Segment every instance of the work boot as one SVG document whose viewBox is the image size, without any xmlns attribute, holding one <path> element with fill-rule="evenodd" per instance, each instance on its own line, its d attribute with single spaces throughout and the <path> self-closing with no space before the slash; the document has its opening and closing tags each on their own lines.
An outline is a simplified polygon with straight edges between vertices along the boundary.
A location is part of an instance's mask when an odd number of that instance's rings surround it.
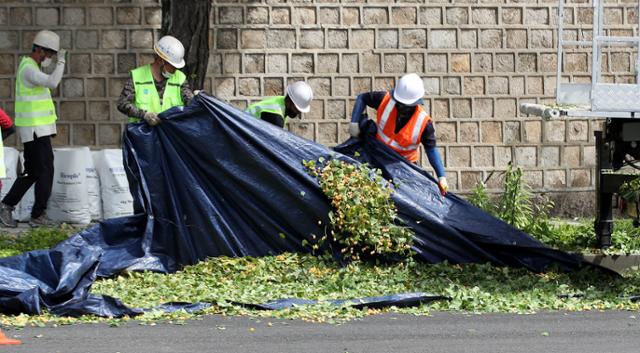
<svg viewBox="0 0 640 353">
<path fill-rule="evenodd" d="M 13 219 L 12 212 L 14 209 L 14 207 L 7 205 L 3 203 L 0 203 L 0 221 L 4 226 L 12 228 L 16 228 L 17 226 L 17 222 Z"/>
<path fill-rule="evenodd" d="M 37 217 L 31 217 L 29 223 L 29 224 L 32 228 L 43 227 L 54 227 L 58 225 L 59 224 L 50 219 L 43 214 Z"/>
</svg>

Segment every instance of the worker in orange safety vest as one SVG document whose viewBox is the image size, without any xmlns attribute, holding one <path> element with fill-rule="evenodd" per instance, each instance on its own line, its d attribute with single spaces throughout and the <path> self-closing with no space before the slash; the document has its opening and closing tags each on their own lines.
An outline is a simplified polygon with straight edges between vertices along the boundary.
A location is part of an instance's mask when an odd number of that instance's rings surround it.
<svg viewBox="0 0 640 353">
<path fill-rule="evenodd" d="M 446 195 L 448 188 L 445 172 L 439 152 L 436 146 L 435 131 L 431 117 L 421 106 L 425 92 L 422 79 L 416 74 L 408 74 L 400 78 L 392 92 L 378 91 L 363 93 L 358 96 L 354 105 L 351 122 L 349 126 L 349 132 L 352 137 L 360 138 L 360 128 L 366 106 L 377 109 L 377 129 L 376 138 L 390 148 L 412 163 L 418 162 L 419 156 L 419 144 L 423 145 L 428 158 L 437 175 L 439 188 L 442 195 Z"/>
</svg>

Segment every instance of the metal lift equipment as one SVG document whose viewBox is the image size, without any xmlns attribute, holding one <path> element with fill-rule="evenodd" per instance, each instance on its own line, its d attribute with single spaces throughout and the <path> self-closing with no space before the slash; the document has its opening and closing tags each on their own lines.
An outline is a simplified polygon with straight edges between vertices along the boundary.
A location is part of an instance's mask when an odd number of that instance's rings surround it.
<svg viewBox="0 0 640 353">
<path fill-rule="evenodd" d="M 540 116 L 546 119 L 553 119 L 561 116 L 574 117 L 605 118 L 603 131 L 595 131 L 596 163 L 595 185 L 596 191 L 596 208 L 595 231 L 599 247 L 604 248 L 611 246 L 611 236 L 613 229 L 612 211 L 613 207 L 613 197 L 618 194 L 621 185 L 639 176 L 621 171 L 623 165 L 639 170 L 640 147 L 640 37 L 634 37 L 605 35 L 604 22 L 604 2 L 600 0 L 592 0 L 593 14 L 592 36 L 590 40 L 565 40 L 563 36 L 564 24 L 564 10 L 565 0 L 560 0 L 558 5 L 556 101 L 556 107 L 550 107 L 538 104 L 522 103 L 519 108 L 522 113 Z M 635 74 L 635 83 L 607 83 L 602 78 L 602 58 L 603 48 L 626 47 L 636 51 Z M 591 48 L 591 83 L 572 83 L 562 82 L 563 56 L 567 46 L 576 47 Z M 635 30 L 635 35 L 640 35 L 640 11 L 638 11 L 638 26 Z M 637 228 L 640 223 L 637 215 L 634 224 Z M 640 10 L 640 0 L 638 4 Z"/>
</svg>

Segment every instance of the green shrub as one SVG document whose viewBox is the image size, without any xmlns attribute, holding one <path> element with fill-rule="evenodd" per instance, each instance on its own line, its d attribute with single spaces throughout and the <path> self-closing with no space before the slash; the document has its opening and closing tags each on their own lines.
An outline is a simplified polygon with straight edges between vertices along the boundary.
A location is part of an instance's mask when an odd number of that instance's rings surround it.
<svg viewBox="0 0 640 353">
<path fill-rule="evenodd" d="M 640 198 L 640 177 L 634 179 L 630 181 L 624 182 L 621 186 L 619 190 L 619 195 L 624 199 L 629 202 L 638 202 Z"/>
<path fill-rule="evenodd" d="M 548 238 L 554 234 L 554 227 L 550 220 L 549 213 L 554 204 L 548 199 L 537 199 L 529 187 L 522 178 L 523 174 L 521 168 L 513 168 L 510 163 L 504 174 L 504 191 L 497 199 L 493 202 L 486 189 L 484 183 L 478 183 L 468 199 L 469 202 L 501 219 L 517 228 L 522 230 L 541 240 Z"/>
<path fill-rule="evenodd" d="M 486 189 L 486 185 L 483 183 L 477 183 L 472 191 L 472 194 L 466 199 L 471 203 L 483 210 L 494 215 L 496 212 L 495 207 L 493 203 L 489 194 Z"/>
</svg>

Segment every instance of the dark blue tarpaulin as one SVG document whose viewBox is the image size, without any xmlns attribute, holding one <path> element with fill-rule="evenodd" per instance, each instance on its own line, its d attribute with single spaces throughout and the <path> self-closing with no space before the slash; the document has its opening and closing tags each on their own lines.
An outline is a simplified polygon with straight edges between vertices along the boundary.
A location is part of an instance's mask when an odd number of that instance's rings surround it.
<svg viewBox="0 0 640 353">
<path fill-rule="evenodd" d="M 452 193 L 443 198 L 440 193 L 436 180 L 424 170 L 406 160 L 375 138 L 376 127 L 374 121 L 368 121 L 364 127 L 363 139 L 351 139 L 334 149 L 347 156 L 356 156 L 359 161 L 368 163 L 382 171 L 384 177 L 395 182 L 398 191 L 393 194 L 394 203 L 398 209 L 399 218 L 415 231 L 415 247 L 419 258 L 426 262 L 437 263 L 446 260 L 453 263 L 483 263 L 490 262 L 494 264 L 527 268 L 532 271 L 541 272 L 549 265 L 554 262 L 566 270 L 576 269 L 584 265 L 580 257 L 549 248 L 536 239 L 485 212 Z"/>
<path fill-rule="evenodd" d="M 200 95 L 185 109 L 173 109 L 161 115 L 163 123 L 155 128 L 142 123 L 129 125 L 124 140 L 125 165 L 138 206 L 145 211 L 133 216 L 107 220 L 74 235 L 50 250 L 35 251 L 0 260 L 0 312 L 38 314 L 44 307 L 59 315 L 93 314 L 103 316 L 135 315 L 142 310 L 128 308 L 115 298 L 88 294 L 95 278 L 112 276 L 126 269 L 172 272 L 183 266 L 214 256 L 262 256 L 290 252 L 308 252 L 309 248 L 301 245 L 303 238 L 312 243 L 312 235 L 325 235 L 330 203 L 302 164 L 303 160 L 338 158 L 356 163 L 352 158 L 358 150 L 359 159 L 381 169 L 386 177 L 398 182 L 399 186 L 393 197 L 402 220 L 415 231 L 415 249 L 419 260 L 430 263 L 446 261 L 453 263 L 473 262 L 522 267 L 539 273 L 553 263 L 568 271 L 584 267 L 580 257 L 548 248 L 528 235 L 485 213 L 452 194 L 441 197 L 433 178 L 379 143 L 371 136 L 376 126 L 370 124 L 363 140 L 348 140 L 334 151 L 254 118 L 208 96 Z M 393 296 L 382 301 L 394 301 Z"/>
</svg>

